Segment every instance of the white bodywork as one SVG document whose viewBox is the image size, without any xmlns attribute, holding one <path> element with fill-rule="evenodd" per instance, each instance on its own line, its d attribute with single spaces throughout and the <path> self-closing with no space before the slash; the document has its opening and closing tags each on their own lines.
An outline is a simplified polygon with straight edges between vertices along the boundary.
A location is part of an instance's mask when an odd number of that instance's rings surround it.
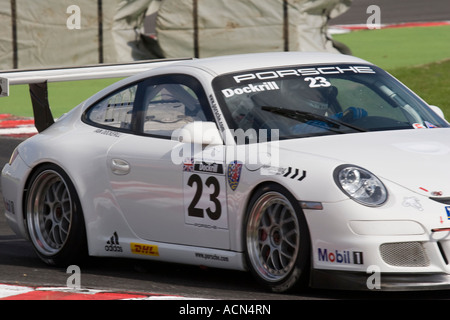
<svg viewBox="0 0 450 320">
<path fill-rule="evenodd" d="M 368 289 L 366 281 L 375 271 L 381 274 L 381 284 L 385 289 L 424 288 L 440 288 L 450 285 L 450 268 L 446 260 L 450 255 L 450 206 L 434 201 L 430 197 L 450 197 L 449 173 L 450 151 L 449 129 L 381 131 L 274 141 L 257 148 L 258 161 L 249 162 L 248 156 L 255 155 L 251 145 L 236 146 L 233 140 L 225 139 L 228 129 L 210 82 L 218 75 L 256 68 L 278 66 L 351 63 L 365 66 L 370 64 L 354 57 L 326 54 L 284 53 L 224 57 L 181 62 L 145 72 L 107 88 L 69 112 L 48 129 L 20 144 L 16 161 L 5 166 L 2 173 L 2 187 L 8 223 L 17 234 L 27 238 L 23 204 L 23 192 L 28 178 L 35 167 L 43 163 L 54 163 L 64 169 L 72 181 L 81 200 L 86 226 L 89 254 L 93 256 L 140 258 L 241 270 L 246 270 L 243 233 L 245 212 L 251 195 L 261 184 L 270 182 L 282 185 L 301 203 L 311 236 L 311 286 L 320 287 Z M 80 120 L 85 110 L 102 97 L 126 84 L 149 77 L 173 73 L 186 74 L 196 77 L 202 84 L 225 143 L 208 143 L 213 152 L 214 161 L 223 171 L 206 168 L 201 171 L 184 171 L 185 162 L 173 163 L 173 150 L 180 147 L 180 141 L 99 129 Z M 346 196 L 337 186 L 333 178 L 335 168 L 344 164 L 351 164 L 370 170 L 384 183 L 389 195 L 385 204 L 378 207 L 364 206 Z M 196 190 L 186 184 L 192 174 L 199 176 L 203 184 L 208 177 L 214 177 L 220 191 L 214 199 L 221 208 L 220 217 L 212 219 L 206 214 L 201 218 L 193 217 L 186 213 Z M 244 162 L 237 187 L 233 189 L 227 179 L 227 168 L 235 159 Z M 205 187 L 196 206 L 214 211 L 210 196 L 214 191 Z M 422 259 L 420 263 L 402 266 L 400 255 L 414 251 L 418 258 L 404 257 L 405 261 Z M 267 153 L 279 156 L 279 164 L 266 166 Z M 200 154 L 193 153 L 193 158 L 205 156 L 200 147 Z M 297 173 L 295 180 L 287 172 Z"/>
</svg>

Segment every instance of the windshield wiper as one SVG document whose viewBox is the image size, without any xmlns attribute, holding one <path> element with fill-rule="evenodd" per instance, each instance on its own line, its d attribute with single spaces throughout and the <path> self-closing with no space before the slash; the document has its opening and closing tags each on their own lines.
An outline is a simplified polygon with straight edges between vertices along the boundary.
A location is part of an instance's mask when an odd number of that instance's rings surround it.
<svg viewBox="0 0 450 320">
<path fill-rule="evenodd" d="M 340 121 L 340 120 L 317 114 L 297 110 L 287 109 L 279 107 L 266 106 L 262 106 L 261 109 L 265 111 L 271 112 L 283 116 L 299 121 L 305 122 L 305 123 L 311 120 L 316 120 L 324 122 L 330 125 L 333 125 L 336 129 L 343 126 L 355 130 L 359 132 L 367 132 L 368 130 Z M 345 133 L 340 130 L 335 130 L 330 127 L 323 127 L 324 129 L 328 129 L 334 132 L 339 133 Z"/>
</svg>

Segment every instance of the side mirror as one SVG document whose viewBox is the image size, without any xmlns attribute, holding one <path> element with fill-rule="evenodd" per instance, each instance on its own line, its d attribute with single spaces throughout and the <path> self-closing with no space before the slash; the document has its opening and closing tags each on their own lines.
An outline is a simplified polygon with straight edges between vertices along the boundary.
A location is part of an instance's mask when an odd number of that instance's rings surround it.
<svg viewBox="0 0 450 320">
<path fill-rule="evenodd" d="M 220 133 L 215 123 L 214 122 L 210 122 L 194 121 L 174 131 L 172 135 L 172 140 L 184 143 L 188 143 L 206 145 L 223 145 L 223 141 Z"/>
<path fill-rule="evenodd" d="M 443 119 L 446 120 L 445 117 L 444 113 L 443 112 L 438 106 L 430 105 L 430 108 L 438 115 Z"/>
</svg>

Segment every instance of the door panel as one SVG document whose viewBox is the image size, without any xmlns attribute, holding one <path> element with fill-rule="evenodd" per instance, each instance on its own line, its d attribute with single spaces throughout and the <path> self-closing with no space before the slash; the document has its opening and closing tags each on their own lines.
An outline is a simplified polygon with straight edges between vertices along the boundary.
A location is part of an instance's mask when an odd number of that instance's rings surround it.
<svg viewBox="0 0 450 320">
<path fill-rule="evenodd" d="M 133 231 L 140 237 L 147 240 L 153 241 L 229 249 L 228 218 L 227 214 L 225 176 L 223 172 L 223 163 L 210 164 L 204 163 L 200 157 L 187 157 L 185 161 L 178 164 L 172 161 L 172 149 L 179 147 L 180 142 L 152 137 L 131 136 L 114 145 L 108 153 L 107 161 L 110 166 L 109 174 L 113 193 L 125 217 Z"/>
<path fill-rule="evenodd" d="M 180 74 L 171 74 L 152 77 L 119 89 L 98 102 L 87 111 L 86 121 L 95 126 L 106 129 L 109 134 L 120 132 L 130 133 L 120 139 L 108 150 L 107 157 L 108 175 L 113 196 L 124 217 L 137 236 L 145 240 L 219 248 L 229 248 L 228 218 L 227 213 L 225 179 L 223 157 L 216 163 L 204 163 L 201 144 L 195 146 L 200 150 L 198 157 L 192 151 L 182 155 L 182 159 L 174 159 L 173 150 L 190 150 L 191 146 L 172 139 L 174 131 L 194 122 L 215 121 L 204 91 L 199 81 L 191 76 Z M 222 155 L 223 146 L 219 146 L 216 154 Z"/>
</svg>

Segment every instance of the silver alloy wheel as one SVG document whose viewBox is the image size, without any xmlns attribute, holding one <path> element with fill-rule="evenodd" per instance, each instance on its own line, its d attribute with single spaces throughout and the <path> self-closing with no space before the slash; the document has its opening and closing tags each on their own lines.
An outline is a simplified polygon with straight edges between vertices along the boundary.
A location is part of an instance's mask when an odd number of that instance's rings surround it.
<svg viewBox="0 0 450 320">
<path fill-rule="evenodd" d="M 273 282 L 279 281 L 288 276 L 291 271 L 294 267 L 299 253 L 300 239 L 300 231 L 298 219 L 296 213 L 289 200 L 284 196 L 277 192 L 267 192 L 260 197 L 255 203 L 251 210 L 247 226 L 247 245 L 248 255 L 254 269 L 263 280 Z"/>
<path fill-rule="evenodd" d="M 27 202 L 27 219 L 30 236 L 37 250 L 41 253 L 47 256 L 58 253 L 64 245 L 70 232 L 72 221 L 73 212 L 71 195 L 67 186 L 61 175 L 52 170 L 45 170 L 38 175 L 33 182 L 29 190 L 29 194 Z"/>
</svg>

